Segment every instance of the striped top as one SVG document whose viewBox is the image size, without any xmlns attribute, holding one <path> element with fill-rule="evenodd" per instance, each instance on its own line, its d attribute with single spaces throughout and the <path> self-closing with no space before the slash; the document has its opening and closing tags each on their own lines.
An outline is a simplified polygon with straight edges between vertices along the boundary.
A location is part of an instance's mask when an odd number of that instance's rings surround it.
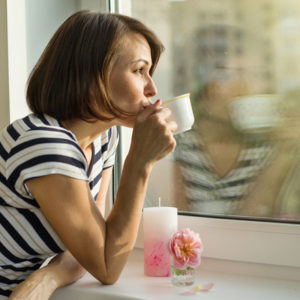
<svg viewBox="0 0 300 300">
<path fill-rule="evenodd" d="M 16 285 L 28 277 L 30 273 L 39 268 L 46 258 L 66 250 L 64 245 L 42 214 L 38 204 L 27 189 L 26 181 L 33 178 L 50 174 L 61 174 L 71 177 L 88 181 L 92 195 L 95 200 L 99 191 L 103 170 L 113 166 L 115 158 L 115 152 L 118 142 L 117 130 L 115 126 L 100 135 L 92 144 L 92 159 L 89 167 L 82 150 L 73 134 L 62 126 L 58 121 L 46 115 L 38 117 L 32 114 L 14 122 L 0 132 L 0 299 L 6 299 Z"/>
<path fill-rule="evenodd" d="M 208 154 L 204 149 L 204 145 L 199 136 L 193 129 L 183 134 L 177 136 L 177 146 L 174 153 L 175 159 L 179 164 L 180 169 L 183 179 L 185 191 L 185 198 L 188 204 L 189 211 L 212 214 L 233 214 L 238 205 L 240 200 L 248 193 L 251 183 L 253 183 L 256 177 L 260 172 L 268 163 L 272 154 L 271 147 L 262 142 L 252 143 L 245 148 L 241 150 L 238 159 L 237 166 L 229 172 L 223 177 L 218 176 L 213 163 Z"/>
</svg>

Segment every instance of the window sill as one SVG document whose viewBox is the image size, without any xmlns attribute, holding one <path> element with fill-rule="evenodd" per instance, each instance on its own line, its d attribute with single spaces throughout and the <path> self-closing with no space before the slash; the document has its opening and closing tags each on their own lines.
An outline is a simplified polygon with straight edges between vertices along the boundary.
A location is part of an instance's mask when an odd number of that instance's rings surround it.
<svg viewBox="0 0 300 300">
<path fill-rule="evenodd" d="M 214 286 L 210 292 L 205 293 L 201 292 L 197 293 L 195 297 L 200 296 L 211 300 L 222 299 L 226 300 L 245 299 L 255 299 L 274 300 L 278 299 L 295 300 L 300 298 L 300 268 L 296 268 L 292 271 L 298 280 L 285 280 L 278 278 L 274 278 L 274 274 L 279 275 L 280 271 L 277 266 L 264 265 L 249 263 L 241 263 L 204 258 L 197 272 L 197 278 L 195 284 L 202 284 L 213 282 Z M 130 256 L 128 263 L 123 271 L 119 280 L 113 285 L 107 286 L 102 285 L 89 274 L 86 275 L 76 283 L 67 287 L 57 290 L 51 298 L 51 300 L 58 300 L 60 299 L 69 300 L 86 299 L 84 300 L 101 299 L 107 300 L 120 299 L 172 299 L 172 300 L 189 298 L 191 296 L 186 296 L 180 295 L 183 289 L 175 289 L 170 282 L 170 278 L 148 277 L 143 274 L 143 253 L 142 249 L 135 249 Z M 291 272 L 291 267 L 284 267 L 286 273 Z"/>
</svg>

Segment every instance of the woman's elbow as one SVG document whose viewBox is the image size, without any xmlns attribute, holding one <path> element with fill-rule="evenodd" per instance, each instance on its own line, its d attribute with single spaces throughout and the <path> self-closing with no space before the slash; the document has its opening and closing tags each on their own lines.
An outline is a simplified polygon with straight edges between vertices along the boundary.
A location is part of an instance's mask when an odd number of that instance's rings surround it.
<svg viewBox="0 0 300 300">
<path fill-rule="evenodd" d="M 101 283 L 104 285 L 112 285 L 118 280 L 116 279 L 109 278 L 101 280 Z"/>
<path fill-rule="evenodd" d="M 120 275 L 121 274 L 108 274 L 105 276 L 99 276 L 99 278 L 96 278 L 104 285 L 112 285 L 119 279 Z"/>
</svg>

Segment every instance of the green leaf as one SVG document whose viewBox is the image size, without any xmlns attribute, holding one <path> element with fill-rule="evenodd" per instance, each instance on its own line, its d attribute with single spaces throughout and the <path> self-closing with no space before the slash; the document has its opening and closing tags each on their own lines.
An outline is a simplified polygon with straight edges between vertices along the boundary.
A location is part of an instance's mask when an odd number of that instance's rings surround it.
<svg viewBox="0 0 300 300">
<path fill-rule="evenodd" d="M 171 268 L 172 273 L 178 276 L 182 275 L 186 275 L 186 269 L 179 269 L 175 267 L 172 265 Z"/>
</svg>

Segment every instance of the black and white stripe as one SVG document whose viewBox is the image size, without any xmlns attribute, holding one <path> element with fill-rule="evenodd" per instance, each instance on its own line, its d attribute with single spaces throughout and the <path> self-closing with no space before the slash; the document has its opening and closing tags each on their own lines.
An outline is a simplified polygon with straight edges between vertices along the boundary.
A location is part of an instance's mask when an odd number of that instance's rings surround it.
<svg viewBox="0 0 300 300">
<path fill-rule="evenodd" d="M 75 136 L 69 131 L 62 127 L 58 121 L 46 115 L 42 116 L 30 115 L 14 122 L 0 132 L 0 299 L 6 299 L 17 284 L 26 279 L 29 274 L 40 267 L 45 259 L 64 250 L 64 245 L 47 221 L 41 212 L 38 204 L 33 198 L 26 186 L 26 181 L 36 177 L 45 176 L 49 174 L 60 174 L 88 181 L 92 194 L 95 199 L 99 191 L 103 170 L 110 167 L 114 164 L 114 154 L 118 141 L 116 127 L 111 128 L 99 136 L 92 145 L 93 151 L 92 161 L 89 168 L 83 152 L 78 143 Z"/>
<path fill-rule="evenodd" d="M 176 137 L 177 141 L 177 146 L 174 153 L 175 159 L 179 164 L 181 173 L 184 181 L 185 193 L 186 200 L 191 211 L 214 214 L 226 214 L 232 212 L 240 200 L 245 196 L 248 191 L 249 187 L 261 170 L 265 167 L 269 160 L 271 153 L 270 147 L 262 143 L 254 144 L 249 144 L 249 147 L 242 150 L 239 156 L 237 167 L 230 171 L 225 177 L 219 177 L 215 171 L 214 166 L 208 155 L 204 149 L 204 146 L 199 136 L 195 131 L 192 130 Z"/>
</svg>

